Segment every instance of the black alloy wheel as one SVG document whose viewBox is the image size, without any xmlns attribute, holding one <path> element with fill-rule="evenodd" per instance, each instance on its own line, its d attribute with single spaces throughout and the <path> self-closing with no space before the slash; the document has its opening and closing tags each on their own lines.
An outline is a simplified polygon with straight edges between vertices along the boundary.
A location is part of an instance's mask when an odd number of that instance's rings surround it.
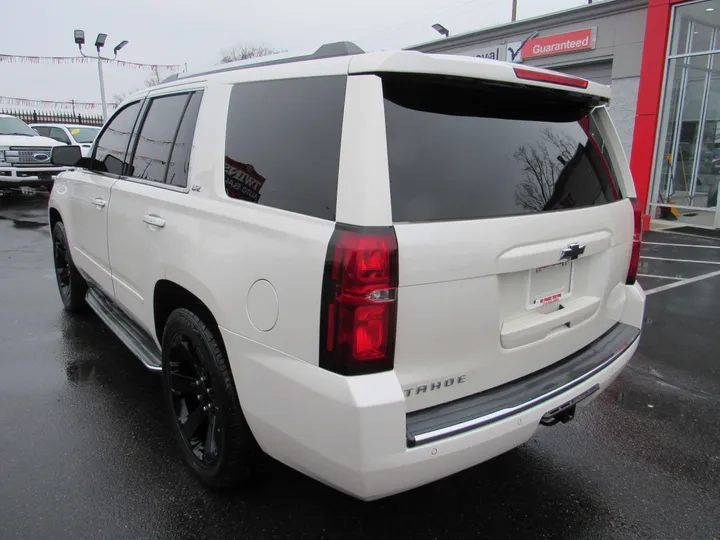
<svg viewBox="0 0 720 540">
<path fill-rule="evenodd" d="M 205 320 L 187 308 L 176 308 L 169 316 L 165 325 L 162 340 L 163 386 L 174 432 L 180 444 L 185 460 L 201 481 L 212 487 L 225 487 L 243 482 L 255 472 L 259 463 L 258 457 L 261 453 L 243 414 L 238 397 L 226 352 L 215 323 L 205 324 L 212 317 L 205 313 Z"/>
<path fill-rule="evenodd" d="M 215 391 L 211 374 L 203 365 L 198 348 L 189 336 L 178 332 L 173 338 L 169 354 L 169 372 L 172 406 L 176 421 L 187 449 L 194 457 L 198 464 L 203 467 L 213 467 L 220 457 L 223 441 L 222 422 L 222 407 L 214 395 Z"/>
<path fill-rule="evenodd" d="M 72 260 L 64 224 L 60 220 L 54 224 L 52 232 L 53 250 L 53 257 L 57 283 L 59 291 L 65 310 L 69 312 L 78 312 L 86 307 L 85 298 L 87 290 L 87 283 L 75 267 Z"/>
<path fill-rule="evenodd" d="M 65 297 L 69 295 L 71 286 L 70 275 L 70 263 L 66 248 L 62 238 L 57 235 L 55 236 L 53 244 L 53 254 L 57 281 L 61 296 Z"/>
</svg>

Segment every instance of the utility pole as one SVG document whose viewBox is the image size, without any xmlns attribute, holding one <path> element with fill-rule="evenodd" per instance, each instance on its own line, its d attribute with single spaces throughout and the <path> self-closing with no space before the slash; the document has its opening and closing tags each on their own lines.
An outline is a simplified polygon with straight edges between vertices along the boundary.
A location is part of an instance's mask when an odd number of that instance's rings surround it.
<svg viewBox="0 0 720 540">
<path fill-rule="evenodd" d="M 516 21 L 517 15 L 517 0 L 512 0 L 512 12 L 511 21 L 514 22 Z"/>
</svg>

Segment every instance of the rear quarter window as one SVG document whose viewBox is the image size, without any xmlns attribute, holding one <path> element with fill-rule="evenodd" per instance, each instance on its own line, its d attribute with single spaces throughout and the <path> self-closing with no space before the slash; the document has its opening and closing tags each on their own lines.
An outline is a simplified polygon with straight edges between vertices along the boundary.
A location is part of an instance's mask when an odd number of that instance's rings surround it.
<svg viewBox="0 0 720 540">
<path fill-rule="evenodd" d="M 340 145 L 346 83 L 346 76 L 336 76 L 236 84 L 232 89 L 228 114 L 225 151 L 225 192 L 232 198 L 328 220 L 335 220 L 335 214 Z"/>
<path fill-rule="evenodd" d="M 603 154 L 607 152 L 591 110 L 598 105 L 598 100 L 570 92 L 539 90 L 519 85 L 498 85 L 474 81 L 468 82 L 446 79 L 421 78 L 415 77 L 383 77 L 393 220 L 399 222 L 476 219 L 571 209 L 605 204 L 619 200 L 620 194 L 611 166 Z"/>
</svg>

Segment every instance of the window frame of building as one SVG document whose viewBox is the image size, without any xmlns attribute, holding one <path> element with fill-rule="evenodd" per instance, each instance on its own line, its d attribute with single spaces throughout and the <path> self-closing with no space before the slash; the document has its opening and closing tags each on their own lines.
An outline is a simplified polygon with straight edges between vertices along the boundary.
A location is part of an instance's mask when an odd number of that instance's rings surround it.
<svg viewBox="0 0 720 540">
<path fill-rule="evenodd" d="M 720 207 L 717 203 L 717 182 L 715 186 L 715 204 L 711 207 L 713 186 L 709 185 L 707 193 L 698 190 L 699 184 L 713 180 L 705 178 L 700 179 L 703 157 L 703 149 L 708 121 L 707 117 L 713 85 L 720 85 L 720 77 L 712 73 L 720 67 L 720 27 L 711 27 L 684 15 L 689 9 L 712 7 L 720 11 L 720 3 L 716 0 L 700 0 L 693 2 L 683 2 L 672 5 L 664 70 L 663 89 L 661 96 L 647 208 L 652 217 L 659 208 L 662 219 L 673 209 L 686 213 L 714 214 L 711 225 L 720 229 Z M 689 100 L 690 72 L 704 72 L 697 125 L 693 133 L 686 133 L 685 125 L 691 122 L 685 115 Z M 710 36 L 706 47 L 698 49 L 696 45 L 696 37 L 702 34 L 701 29 L 696 30 L 695 25 L 710 28 Z M 684 134 L 691 138 L 691 160 L 684 159 L 683 150 L 687 151 L 687 141 L 683 141 Z M 682 176 L 685 192 L 677 189 L 677 174 Z M 719 135 L 720 119 L 718 119 L 715 137 Z M 705 205 L 697 204 L 703 197 L 707 199 Z M 689 204 L 677 204 L 678 196 L 681 203 Z"/>
</svg>

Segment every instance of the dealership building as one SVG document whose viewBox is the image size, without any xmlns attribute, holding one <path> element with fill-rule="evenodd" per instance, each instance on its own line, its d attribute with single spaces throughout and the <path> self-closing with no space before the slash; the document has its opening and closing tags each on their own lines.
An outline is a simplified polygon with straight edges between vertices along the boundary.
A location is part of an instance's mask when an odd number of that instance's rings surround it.
<svg viewBox="0 0 720 540">
<path fill-rule="evenodd" d="M 720 0 L 609 0 L 560 12 L 437 40 L 409 48 L 418 51 L 483 57 L 548 68 L 612 86 L 610 112 L 629 160 L 639 200 L 646 214 L 644 222 L 647 228 L 651 219 L 672 219 L 690 226 L 720 228 L 717 194 L 720 177 Z"/>
</svg>

